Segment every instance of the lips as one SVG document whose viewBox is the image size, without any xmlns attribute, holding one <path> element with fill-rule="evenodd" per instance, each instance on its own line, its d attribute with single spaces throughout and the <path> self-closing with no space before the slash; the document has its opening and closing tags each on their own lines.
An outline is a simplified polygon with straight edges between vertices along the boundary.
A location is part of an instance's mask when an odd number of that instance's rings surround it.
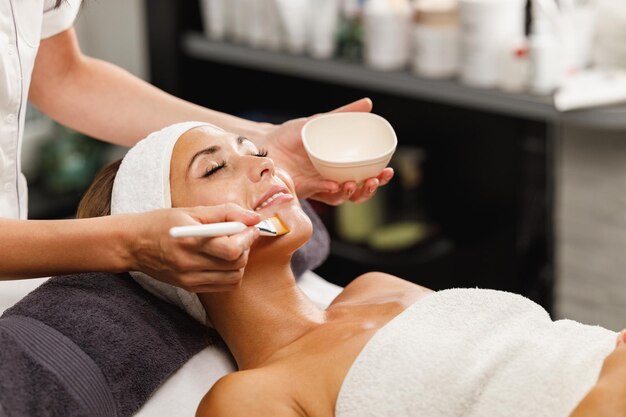
<svg viewBox="0 0 626 417">
<path fill-rule="evenodd" d="M 285 201 L 293 199 L 292 195 L 286 187 L 282 186 L 274 186 L 269 189 L 257 202 L 254 207 L 254 211 L 258 211 L 266 208 L 272 205 L 275 205 Z"/>
</svg>

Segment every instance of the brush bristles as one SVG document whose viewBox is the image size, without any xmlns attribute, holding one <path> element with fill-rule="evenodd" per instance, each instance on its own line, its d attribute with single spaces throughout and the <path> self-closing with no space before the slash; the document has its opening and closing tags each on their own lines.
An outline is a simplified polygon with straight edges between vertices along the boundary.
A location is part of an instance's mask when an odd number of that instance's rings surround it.
<svg viewBox="0 0 626 417">
<path fill-rule="evenodd" d="M 268 219 L 274 226 L 276 231 L 276 235 L 278 236 L 286 234 L 290 231 L 289 230 L 285 224 L 283 222 L 278 216 L 274 216 Z"/>
<path fill-rule="evenodd" d="M 275 216 L 266 219 L 262 221 L 255 226 L 259 229 L 261 236 L 278 236 L 283 235 L 289 232 L 289 230 L 279 217 Z"/>
</svg>

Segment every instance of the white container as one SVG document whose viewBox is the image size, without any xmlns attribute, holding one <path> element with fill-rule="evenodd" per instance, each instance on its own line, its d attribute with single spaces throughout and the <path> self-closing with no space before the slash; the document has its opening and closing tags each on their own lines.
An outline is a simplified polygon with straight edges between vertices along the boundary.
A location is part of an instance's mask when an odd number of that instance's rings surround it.
<svg viewBox="0 0 626 417">
<path fill-rule="evenodd" d="M 599 70 L 588 70 L 581 72 L 566 80 L 554 96 L 555 107 L 560 111 L 566 111 L 576 109 L 610 105 L 626 102 L 626 71 L 622 70 L 613 71 Z"/>
<path fill-rule="evenodd" d="M 498 84 L 498 88 L 504 91 L 511 92 L 521 92 L 527 89 L 529 81 L 530 71 L 530 60 L 528 47 L 526 39 L 520 39 L 503 47 L 501 51 L 498 67 L 499 71 Z"/>
<path fill-rule="evenodd" d="M 531 70 L 529 85 L 531 91 L 536 94 L 545 95 L 553 93 L 559 87 L 562 71 L 562 64 L 560 60 L 560 55 L 559 44 L 548 23 L 544 18 L 536 18 L 533 24 L 533 29 L 529 39 Z"/>
<path fill-rule="evenodd" d="M 201 12 L 203 21 L 204 31 L 207 37 L 214 40 L 221 40 L 225 38 L 226 34 L 227 21 L 226 16 L 227 0 L 202 0 L 200 3 Z"/>
<path fill-rule="evenodd" d="M 310 11 L 309 40 L 308 45 L 311 56 L 320 59 L 327 59 L 333 56 L 336 48 L 336 37 L 339 23 L 340 11 L 340 4 L 339 0 L 316 0 Z"/>
<path fill-rule="evenodd" d="M 488 38 L 498 35 L 509 35 L 522 36 L 524 33 L 525 11 L 526 0 L 459 0 L 458 4 L 459 10 L 459 19 L 463 36 L 468 36 L 474 38 Z"/>
<path fill-rule="evenodd" d="M 366 0 L 363 11 L 364 33 L 363 43 L 364 47 L 364 60 L 367 65 L 380 70 L 397 70 L 402 69 L 407 65 L 410 48 L 411 5 L 405 0 Z"/>
<path fill-rule="evenodd" d="M 315 168 L 325 178 L 339 182 L 352 181 L 360 182 L 368 178 L 376 177 L 387 166 L 397 146 L 397 140 L 395 132 L 390 124 L 383 118 L 373 113 L 356 112 L 354 113 L 333 113 L 317 117 L 307 122 L 304 126 L 301 133 L 304 147 Z"/>
<path fill-rule="evenodd" d="M 461 81 L 466 84 L 478 87 L 490 88 L 497 86 L 499 75 L 499 61 L 503 49 L 513 41 L 524 36 L 525 6 L 527 0 L 459 0 L 459 10 L 461 49 L 460 67 Z"/>
<path fill-rule="evenodd" d="M 264 29 L 261 46 L 266 49 L 276 51 L 280 50 L 284 42 L 284 36 L 281 18 L 276 0 L 260 0 L 263 5 L 261 19 L 264 23 Z"/>
<path fill-rule="evenodd" d="M 308 27 L 310 10 L 311 5 L 309 0 L 275 0 L 277 4 L 284 34 L 284 45 L 287 51 L 293 54 L 302 54 L 306 51 L 308 33 L 309 33 Z"/>
<path fill-rule="evenodd" d="M 468 38 L 461 36 L 460 49 L 460 79 L 463 83 L 474 87 L 485 88 L 491 88 L 497 86 L 499 74 L 499 57 L 502 50 L 502 43 L 497 39 L 486 40 L 482 39 Z"/>
<path fill-rule="evenodd" d="M 454 3 L 445 3 L 437 2 L 429 6 L 418 3 L 413 30 L 412 47 L 412 68 L 414 73 L 421 76 L 431 78 L 446 78 L 455 76 L 458 72 L 459 66 L 459 30 L 456 9 Z"/>
<path fill-rule="evenodd" d="M 623 41 L 626 39 L 626 2 L 619 0 L 597 0 L 597 23 L 595 26 L 595 37 L 592 50 L 592 55 L 594 67 L 601 69 L 626 69 L 626 42 Z"/>
<path fill-rule="evenodd" d="M 244 38 L 246 43 L 251 46 L 257 48 L 263 47 L 266 43 L 267 22 L 264 18 L 265 4 L 265 0 L 247 0 L 247 11 L 244 16 L 246 29 L 244 33 Z"/>
<path fill-rule="evenodd" d="M 554 34 L 559 44 L 562 77 L 571 75 L 588 67 L 591 61 L 592 47 L 594 40 L 594 34 L 596 23 L 596 11 L 595 4 L 588 4 L 574 7 L 566 8 L 558 13 Z M 624 38 L 614 38 L 619 43 L 624 44 Z M 624 0 L 615 0 L 615 3 L 622 3 Z M 605 22 L 601 20 L 601 25 L 604 26 Z M 596 42 L 601 42 L 601 39 L 596 39 Z"/>
<path fill-rule="evenodd" d="M 250 0 L 228 0 L 227 16 L 231 19 L 229 23 L 230 27 L 227 30 L 234 41 L 240 43 L 247 43 L 248 23 L 248 15 L 249 9 L 248 4 Z"/>
</svg>

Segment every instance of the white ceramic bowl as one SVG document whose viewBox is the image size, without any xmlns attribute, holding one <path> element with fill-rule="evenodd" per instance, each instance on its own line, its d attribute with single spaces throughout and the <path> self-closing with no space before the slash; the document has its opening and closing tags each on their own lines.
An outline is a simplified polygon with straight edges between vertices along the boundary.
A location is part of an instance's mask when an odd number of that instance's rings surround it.
<svg viewBox="0 0 626 417">
<path fill-rule="evenodd" d="M 316 169 L 324 178 L 341 183 L 348 181 L 360 182 L 369 178 L 376 177 L 387 166 L 397 146 L 397 137 L 392 127 L 387 120 L 375 114 L 360 112 L 353 113 L 334 113 L 316 117 L 305 124 L 302 130 L 302 138 L 305 150 Z"/>
</svg>

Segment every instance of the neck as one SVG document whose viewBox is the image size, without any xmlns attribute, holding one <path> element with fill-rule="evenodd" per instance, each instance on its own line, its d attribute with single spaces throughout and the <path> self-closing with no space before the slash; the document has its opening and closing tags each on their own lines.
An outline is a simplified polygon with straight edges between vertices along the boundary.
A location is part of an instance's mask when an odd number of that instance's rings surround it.
<svg viewBox="0 0 626 417">
<path fill-rule="evenodd" d="M 240 370 L 257 367 L 270 359 L 277 352 L 324 322 L 325 312 L 316 307 L 301 291 L 295 283 L 295 279 L 291 270 L 289 257 L 285 262 L 281 262 L 249 259 L 240 288 L 230 292 L 201 294 L 200 298 L 214 326 L 226 343 L 238 364 Z"/>
</svg>

